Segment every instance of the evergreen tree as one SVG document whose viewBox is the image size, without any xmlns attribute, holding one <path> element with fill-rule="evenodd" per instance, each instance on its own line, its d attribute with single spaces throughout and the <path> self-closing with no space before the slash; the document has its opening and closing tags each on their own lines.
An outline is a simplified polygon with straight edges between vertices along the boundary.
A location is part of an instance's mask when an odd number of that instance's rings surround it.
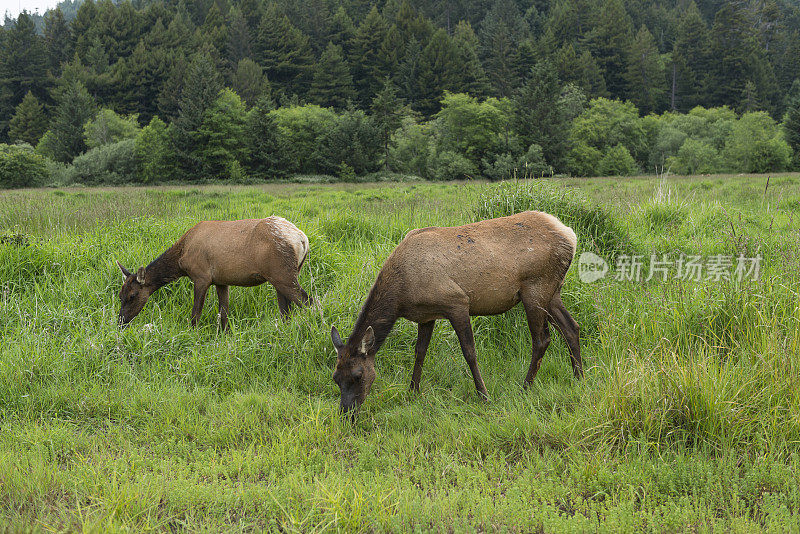
<svg viewBox="0 0 800 534">
<path fill-rule="evenodd" d="M 0 116 L 0 133 L 5 132 L 15 108 L 23 99 L 29 91 L 41 99 L 45 95 L 47 59 L 43 41 L 36 33 L 34 21 L 27 12 L 23 10 L 11 28 L 6 31 L 0 51 Z"/>
<path fill-rule="evenodd" d="M 573 83 L 579 87 L 588 95 L 592 97 L 607 96 L 605 81 L 595 60 L 589 51 L 585 49 L 579 56 L 572 44 L 567 44 L 556 53 L 554 60 L 559 78 L 567 83 Z"/>
<path fill-rule="evenodd" d="M 231 65 L 235 67 L 241 60 L 252 57 L 252 52 L 250 32 L 247 21 L 241 10 L 233 6 L 228 14 L 229 24 L 228 39 L 226 51 L 228 60 Z"/>
<path fill-rule="evenodd" d="M 517 46 L 527 36 L 528 30 L 514 1 L 510 0 L 497 0 L 481 24 L 479 33 L 482 46 L 481 50 L 486 73 L 492 83 L 495 94 L 502 96 L 511 96 L 517 84 L 517 77 L 514 62 Z"/>
<path fill-rule="evenodd" d="M 419 111 L 428 116 L 435 114 L 440 108 L 439 101 L 445 91 L 455 91 L 459 88 L 459 84 L 464 68 L 460 61 L 459 50 L 444 30 L 440 28 L 432 37 L 429 43 L 422 52 L 419 60 L 417 80 L 417 99 L 416 106 Z"/>
<path fill-rule="evenodd" d="M 9 125 L 9 140 L 13 143 L 21 141 L 29 144 L 35 146 L 47 128 L 47 119 L 43 107 L 35 96 L 29 91 L 17 107 L 14 115 L 11 119 Z"/>
<path fill-rule="evenodd" d="M 454 29 L 453 39 L 457 49 L 459 67 L 463 69 L 460 76 L 457 91 L 469 93 L 474 96 L 483 96 L 489 93 L 490 89 L 489 82 L 478 55 L 479 42 L 477 36 L 468 22 L 460 21 Z"/>
<path fill-rule="evenodd" d="M 244 142 L 244 137 L 246 114 L 245 107 L 240 97 L 230 89 L 224 89 L 203 115 L 203 119 L 198 132 L 198 138 L 199 142 L 197 155 L 202 164 L 204 176 L 213 177 L 230 177 L 230 172 L 236 164 L 245 160 L 246 152 Z"/>
<path fill-rule="evenodd" d="M 754 40 L 744 13 L 744 7 L 734 1 L 726 4 L 716 13 L 711 33 L 711 56 L 713 60 L 710 67 L 707 85 L 708 93 L 708 103 L 715 106 L 726 105 L 736 105 L 740 100 L 746 81 L 749 77 L 748 66 L 748 60 L 754 50 Z"/>
<path fill-rule="evenodd" d="M 388 31 L 388 24 L 374 5 L 362 23 L 357 29 L 350 44 L 351 54 L 349 58 L 359 102 L 363 107 L 367 104 L 372 96 L 381 88 L 381 80 L 389 73 L 381 57 L 381 46 L 385 39 Z"/>
<path fill-rule="evenodd" d="M 307 81 L 313 61 L 312 53 L 308 37 L 295 27 L 276 4 L 270 4 L 261 20 L 254 45 L 254 52 L 257 60 L 265 68 L 268 78 L 275 88 L 291 93 L 304 94 L 307 87 Z"/>
<path fill-rule="evenodd" d="M 795 84 L 799 90 L 795 92 L 792 100 L 788 103 L 786 112 L 784 117 L 783 124 L 786 140 L 793 151 L 794 155 L 793 161 L 795 170 L 800 168 L 800 82 L 796 79 L 793 86 L 793 89 Z"/>
<path fill-rule="evenodd" d="M 392 134 L 401 125 L 404 108 L 403 102 L 398 96 L 397 89 L 392 83 L 390 78 L 387 77 L 384 81 L 384 88 L 376 95 L 371 104 L 372 117 L 380 132 L 384 158 L 384 165 L 388 167 L 389 143 Z"/>
<path fill-rule="evenodd" d="M 332 17 L 330 25 L 328 29 L 328 41 L 341 47 L 343 56 L 350 57 L 352 52 L 351 48 L 351 44 L 356 32 L 354 24 L 344 7 L 340 6 Z"/>
<path fill-rule="evenodd" d="M 57 161 L 68 163 L 86 150 L 84 135 L 84 124 L 96 115 L 96 106 L 93 98 L 80 81 L 74 81 L 65 87 L 59 98 L 50 129 L 49 136 L 48 156 Z"/>
<path fill-rule="evenodd" d="M 228 32 L 228 28 L 225 19 L 216 2 L 212 2 L 202 26 L 198 29 L 204 41 L 212 45 L 220 55 L 226 54 L 229 39 Z"/>
<path fill-rule="evenodd" d="M 178 117 L 180 110 L 180 106 L 181 96 L 185 81 L 188 63 L 184 55 L 179 51 L 172 59 L 169 75 L 161 87 L 158 94 L 158 112 L 160 116 L 171 121 Z"/>
<path fill-rule="evenodd" d="M 266 97 L 262 97 L 247 116 L 244 133 L 247 157 L 246 162 L 246 167 L 253 176 L 264 179 L 280 178 L 285 176 L 289 167 L 287 155 L 286 142 L 276 124 L 271 112 L 274 107 L 272 100 Z"/>
<path fill-rule="evenodd" d="M 200 131 L 206 112 L 215 102 L 221 89 L 220 77 L 209 54 L 205 52 L 198 52 L 192 58 L 187 68 L 185 82 L 182 89 L 179 104 L 179 113 L 172 126 L 172 137 L 180 167 L 187 179 L 196 179 L 203 176 L 202 160 L 197 153 L 202 147 L 202 137 Z"/>
<path fill-rule="evenodd" d="M 355 94 L 352 77 L 347 63 L 343 56 L 341 47 L 330 42 L 322 55 L 314 71 L 314 77 L 308 97 L 315 103 L 321 106 L 342 109 L 347 106 L 349 101 L 355 99 Z"/>
<path fill-rule="evenodd" d="M 250 58 L 244 58 L 238 62 L 237 67 L 232 80 L 232 87 L 242 98 L 248 105 L 252 106 L 263 97 L 270 95 L 270 89 L 268 81 L 261 67 Z"/>
<path fill-rule="evenodd" d="M 693 0 L 681 18 L 673 50 L 674 76 L 674 83 L 671 96 L 671 108 L 687 111 L 706 100 L 706 76 L 709 69 L 710 42 L 708 35 L 708 29 L 697 6 Z"/>
<path fill-rule="evenodd" d="M 622 0 L 612 0 L 603 4 L 599 11 L 596 21 L 586 38 L 586 43 L 593 56 L 596 60 L 605 80 L 606 89 L 613 98 L 624 98 L 626 94 L 625 68 L 626 62 L 626 54 L 629 49 L 633 33 L 632 21 L 626 11 Z"/>
<path fill-rule="evenodd" d="M 72 56 L 73 50 L 73 44 L 71 32 L 68 24 L 61 9 L 57 7 L 46 12 L 44 18 L 44 40 L 46 52 L 48 68 L 52 76 L 56 77 L 60 75 L 62 64 L 68 62 Z"/>
<path fill-rule="evenodd" d="M 568 123 L 560 105 L 561 88 L 555 67 L 547 60 L 542 60 L 533 67 L 529 78 L 513 101 L 512 124 L 525 150 L 533 144 L 541 146 L 547 163 L 559 168 L 565 154 L 568 129 Z"/>
<path fill-rule="evenodd" d="M 742 113 L 754 112 L 757 111 L 762 110 L 762 106 L 759 100 L 758 92 L 755 83 L 751 80 L 747 80 L 742 93 L 741 102 L 739 107 Z"/>
<path fill-rule="evenodd" d="M 642 114 L 660 111 L 664 108 L 665 81 L 664 72 L 664 65 L 659 54 L 654 38 L 644 25 L 631 42 L 627 55 L 627 70 L 625 76 L 631 101 L 635 103 Z"/>
</svg>

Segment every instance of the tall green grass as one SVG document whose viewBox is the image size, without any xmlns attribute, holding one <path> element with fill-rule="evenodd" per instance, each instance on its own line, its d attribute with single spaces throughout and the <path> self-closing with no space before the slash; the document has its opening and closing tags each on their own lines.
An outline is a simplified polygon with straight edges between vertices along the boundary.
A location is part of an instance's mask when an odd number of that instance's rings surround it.
<svg viewBox="0 0 800 534">
<path fill-rule="evenodd" d="M 800 215 L 792 201 L 792 177 L 773 179 L 766 198 L 757 177 L 670 181 L 667 198 L 660 183 L 638 179 L 617 183 L 613 193 L 604 179 L 445 185 L 272 186 L 0 192 L 0 236 L 25 236 L 0 242 L 0 523 L 9 531 L 476 531 L 793 531 L 798 526 L 800 454 L 800 263 Z M 586 381 L 573 380 L 566 346 L 556 333 L 535 383 L 526 393 L 520 387 L 530 359 L 530 340 L 523 311 L 473 319 L 479 363 L 492 400 L 479 400 L 452 329 L 440 320 L 431 343 L 419 395 L 408 392 L 417 327 L 400 320 L 377 358 L 378 377 L 357 421 L 352 424 L 338 415 L 338 391 L 330 376 L 336 359 L 328 337 L 331 324 L 348 334 L 361 304 L 384 259 L 410 228 L 458 224 L 527 209 L 551 211 L 576 230 L 581 246 L 611 259 L 619 253 L 763 254 L 762 278 L 741 283 L 681 280 L 581 284 L 573 269 L 563 289 L 564 301 L 580 324 Z M 198 328 L 188 327 L 192 285 L 186 279 L 160 290 L 126 331 L 116 328 L 120 276 L 116 259 L 131 268 L 148 263 L 198 220 L 269 216 L 274 213 L 289 218 L 308 234 L 312 250 L 300 278 L 316 302 L 281 321 L 272 287 L 232 288 L 230 333 L 219 332 L 213 291 Z"/>
</svg>

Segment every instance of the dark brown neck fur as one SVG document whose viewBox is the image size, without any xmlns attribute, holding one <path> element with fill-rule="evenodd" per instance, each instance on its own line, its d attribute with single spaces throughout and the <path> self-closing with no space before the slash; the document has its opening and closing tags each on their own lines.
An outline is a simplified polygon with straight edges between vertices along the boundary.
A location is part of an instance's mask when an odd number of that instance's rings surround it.
<svg viewBox="0 0 800 534">
<path fill-rule="evenodd" d="M 348 341 L 352 348 L 358 347 L 368 327 L 372 326 L 376 338 L 371 352 L 372 356 L 376 353 L 385 341 L 399 316 L 396 288 L 392 288 L 390 283 L 385 283 L 381 272 L 369 293 L 355 324 Z"/>
<path fill-rule="evenodd" d="M 154 291 L 165 285 L 187 275 L 179 266 L 179 261 L 183 248 L 182 240 L 178 242 L 163 253 L 146 267 L 145 272 L 147 285 Z"/>
</svg>

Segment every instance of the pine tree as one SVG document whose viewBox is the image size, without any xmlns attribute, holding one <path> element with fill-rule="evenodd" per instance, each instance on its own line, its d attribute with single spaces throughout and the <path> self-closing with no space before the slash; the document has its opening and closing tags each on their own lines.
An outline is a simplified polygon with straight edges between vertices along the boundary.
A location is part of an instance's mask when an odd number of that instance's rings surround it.
<svg viewBox="0 0 800 534">
<path fill-rule="evenodd" d="M 388 24 L 374 5 L 362 23 L 357 29 L 350 44 L 351 54 L 349 58 L 359 102 L 364 107 L 381 86 L 381 80 L 390 72 L 386 69 L 381 57 L 381 47 L 388 31 Z"/>
<path fill-rule="evenodd" d="M 440 108 L 440 99 L 445 91 L 455 91 L 459 89 L 459 84 L 464 68 L 460 61 L 459 50 L 452 40 L 443 29 L 438 29 L 420 55 L 417 80 L 417 99 L 416 106 L 419 111 L 428 116 L 435 114 Z"/>
<path fill-rule="evenodd" d="M 203 176 L 202 160 L 197 153 L 202 148 L 200 142 L 202 138 L 200 131 L 206 111 L 214 104 L 222 87 L 220 77 L 208 52 L 204 51 L 193 55 L 186 72 L 186 79 L 182 89 L 179 104 L 179 113 L 173 124 L 172 135 L 180 167 L 187 179 L 196 179 Z"/>
<path fill-rule="evenodd" d="M 201 34 L 204 41 L 212 45 L 220 55 L 224 55 L 227 51 L 228 38 L 228 28 L 225 19 L 216 2 L 212 2 L 202 26 L 198 30 Z"/>
<path fill-rule="evenodd" d="M 754 40 L 745 15 L 743 6 L 734 2 L 724 4 L 716 14 L 711 32 L 711 54 L 712 60 L 707 83 L 708 95 L 707 103 L 716 106 L 728 104 L 734 107 L 740 100 L 748 75 L 748 59 L 754 51 Z"/>
<path fill-rule="evenodd" d="M 352 52 L 351 49 L 351 44 L 356 32 L 354 24 L 344 7 L 340 6 L 332 17 L 328 30 L 328 41 L 341 47 L 342 51 L 344 57 L 350 57 Z"/>
<path fill-rule="evenodd" d="M 237 67 L 232 80 L 232 87 L 242 98 L 247 104 L 251 106 L 264 97 L 268 97 L 270 93 L 270 88 L 269 83 L 261 67 L 250 58 L 244 58 L 238 62 Z"/>
<path fill-rule="evenodd" d="M 800 80 L 796 79 L 793 84 L 792 90 L 793 96 L 792 100 L 788 103 L 783 122 L 783 127 L 787 141 L 794 153 L 794 169 L 800 169 Z"/>
<path fill-rule="evenodd" d="M 604 3 L 598 14 L 598 17 L 586 38 L 586 44 L 597 62 L 605 81 L 606 89 L 613 98 L 622 98 L 626 96 L 625 66 L 625 57 L 630 45 L 633 34 L 632 20 L 626 11 L 622 0 L 611 0 Z"/>
<path fill-rule="evenodd" d="M 512 0 L 497 0 L 480 25 L 479 34 L 482 46 L 482 55 L 486 72 L 493 85 L 495 94 L 501 96 L 511 96 L 517 84 L 517 77 L 514 62 L 517 46 L 527 36 L 528 30 L 516 5 Z"/>
<path fill-rule="evenodd" d="M 743 92 L 742 90 L 741 104 L 738 106 L 742 113 L 754 112 L 757 111 L 762 110 L 762 106 L 759 100 L 758 92 L 755 83 L 751 80 L 747 80 L 744 87 Z"/>
<path fill-rule="evenodd" d="M 11 119 L 9 125 L 9 138 L 11 142 L 21 141 L 29 144 L 35 146 L 47 128 L 47 119 L 43 107 L 35 96 L 29 91 L 17 107 L 14 115 Z"/>
<path fill-rule="evenodd" d="M 204 175 L 211 177 L 230 177 L 229 173 L 235 164 L 244 161 L 246 153 L 244 142 L 244 137 L 246 113 L 245 107 L 240 97 L 230 89 L 223 89 L 210 107 L 203 113 L 203 119 L 198 131 L 198 145 L 196 154 L 202 165 Z"/>
<path fill-rule="evenodd" d="M 73 53 L 73 41 L 69 26 L 61 9 L 57 6 L 56 9 L 50 10 L 45 13 L 44 20 L 44 39 L 47 58 L 47 64 L 52 76 L 57 77 L 61 71 L 61 65 L 69 61 Z"/>
<path fill-rule="evenodd" d="M 308 37 L 295 27 L 276 4 L 270 4 L 261 20 L 254 44 L 254 52 L 257 60 L 264 67 L 268 77 L 274 88 L 290 93 L 301 94 L 306 93 L 307 83 L 313 61 L 313 57 Z"/>
<path fill-rule="evenodd" d="M 383 88 L 374 98 L 371 105 L 372 117 L 381 133 L 381 144 L 383 148 L 384 161 L 384 165 L 388 167 L 389 143 L 392 133 L 400 127 L 405 107 L 402 100 L 398 96 L 397 89 L 392 83 L 390 78 L 386 77 Z"/>
<path fill-rule="evenodd" d="M 229 23 L 228 40 L 226 49 L 228 62 L 235 67 L 241 60 L 252 57 L 252 50 L 250 32 L 246 18 L 238 8 L 232 7 L 228 15 Z"/>
<path fill-rule="evenodd" d="M 477 36 L 468 22 L 460 21 L 455 28 L 453 37 L 458 53 L 458 63 L 463 70 L 458 84 L 457 91 L 464 92 L 480 97 L 488 94 L 490 90 L 489 82 L 478 55 L 479 42 Z"/>
<path fill-rule="evenodd" d="M 249 171 L 253 176 L 264 179 L 280 178 L 286 176 L 289 165 L 287 155 L 286 142 L 282 136 L 271 112 L 275 105 L 270 98 L 263 97 L 248 114 L 245 126 L 245 142 L 247 155 L 246 164 Z"/>
<path fill-rule="evenodd" d="M 642 114 L 660 111 L 665 107 L 664 97 L 665 91 L 665 85 L 664 66 L 654 39 L 644 24 L 632 41 L 627 53 L 627 70 L 625 76 L 631 101 L 637 106 Z"/>
<path fill-rule="evenodd" d="M 555 67 L 547 60 L 542 60 L 534 66 L 527 81 L 513 100 L 514 112 L 511 121 L 525 150 L 533 144 L 541 145 L 546 161 L 555 167 L 560 167 L 566 150 L 568 124 L 559 104 L 561 93 L 561 88 Z"/>
<path fill-rule="evenodd" d="M 343 56 L 341 47 L 330 42 L 322 55 L 314 71 L 314 78 L 308 95 L 313 102 L 321 106 L 342 109 L 346 107 L 349 101 L 355 99 L 355 94 L 352 77 L 347 63 Z"/>
<path fill-rule="evenodd" d="M 96 106 L 94 100 L 83 85 L 77 81 L 68 84 L 60 95 L 51 125 L 49 134 L 50 140 L 50 156 L 57 161 L 69 163 L 78 155 L 86 150 L 84 134 L 84 124 L 96 115 Z"/>
<path fill-rule="evenodd" d="M 15 107 L 20 103 L 26 94 L 30 91 L 39 98 L 45 97 L 47 58 L 42 38 L 37 35 L 33 18 L 24 10 L 18 17 L 13 26 L 5 32 L 2 49 L 0 49 L 0 97 L 4 97 L 0 104 L 0 132 L 4 132 Z"/>
<path fill-rule="evenodd" d="M 705 101 L 707 88 L 706 78 L 709 67 L 710 42 L 708 35 L 708 29 L 695 2 L 692 1 L 680 20 L 678 31 L 672 54 L 675 70 L 674 93 L 671 98 L 676 109 L 686 111 Z"/>
</svg>

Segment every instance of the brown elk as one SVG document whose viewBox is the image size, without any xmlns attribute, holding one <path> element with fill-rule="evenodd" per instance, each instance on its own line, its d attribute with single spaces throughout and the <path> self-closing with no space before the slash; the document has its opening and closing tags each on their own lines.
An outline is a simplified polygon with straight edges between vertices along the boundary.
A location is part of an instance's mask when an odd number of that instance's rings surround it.
<svg viewBox="0 0 800 534">
<path fill-rule="evenodd" d="M 374 358 L 398 318 L 402 317 L 419 324 L 411 388 L 418 391 L 423 363 L 436 319 L 448 319 L 455 331 L 478 392 L 486 399 L 488 394 L 478 368 L 470 316 L 501 314 L 522 301 L 532 339 L 532 358 L 524 384 L 526 388 L 535 377 L 550 341 L 548 321 L 560 331 L 569 348 L 575 377 L 582 378 L 583 371 L 579 342 L 579 327 L 561 302 L 560 291 L 576 250 L 577 240 L 574 232 L 553 216 L 542 212 L 530 211 L 509 216 L 482 221 L 457 227 L 432 227 L 410 231 L 385 262 L 367 297 L 348 340 L 344 344 L 335 326 L 330 333 L 338 356 L 333 378 L 340 388 L 342 411 L 359 408 L 368 393 L 375 377 Z"/>
<path fill-rule="evenodd" d="M 280 311 L 284 318 L 292 304 L 302 305 L 310 302 L 309 296 L 299 284 L 298 274 L 308 254 L 309 244 L 306 235 L 286 219 L 274 216 L 263 219 L 224 221 L 203 221 L 191 228 L 171 247 L 146 267 L 140 267 L 134 274 L 118 262 L 125 279 L 119 294 L 121 305 L 119 320 L 121 326 L 126 325 L 141 311 L 151 294 L 161 287 L 184 276 L 190 277 L 194 284 L 194 302 L 191 314 L 191 325 L 195 326 L 201 314 L 207 291 L 212 284 L 216 286 L 222 328 L 226 329 L 228 324 L 229 286 L 256 286 L 268 281 L 275 287 Z"/>
</svg>

